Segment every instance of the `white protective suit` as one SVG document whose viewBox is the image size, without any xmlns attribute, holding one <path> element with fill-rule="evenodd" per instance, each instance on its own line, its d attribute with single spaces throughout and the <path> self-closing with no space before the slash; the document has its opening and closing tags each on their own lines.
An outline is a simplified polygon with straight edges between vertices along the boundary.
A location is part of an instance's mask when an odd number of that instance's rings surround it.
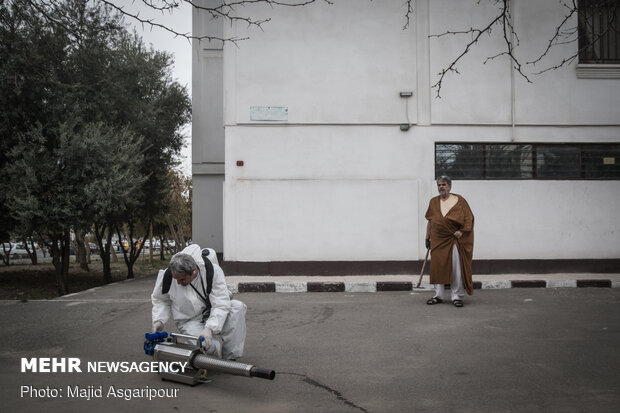
<svg viewBox="0 0 620 413">
<path fill-rule="evenodd" d="M 237 300 L 231 300 L 231 294 L 227 287 L 223 270 L 219 267 L 215 252 L 210 248 L 209 258 L 213 265 L 214 271 L 212 283 L 212 288 L 209 298 L 211 305 L 210 315 L 206 321 L 202 322 L 202 314 L 206 305 L 193 288 L 189 285 L 184 286 L 179 285 L 174 278 L 167 294 L 162 294 L 162 286 L 165 270 L 160 270 L 157 279 L 151 298 L 152 302 L 152 322 L 160 321 L 164 325 L 172 316 L 180 333 L 198 337 L 204 328 L 208 328 L 216 335 L 220 335 L 222 342 L 221 356 L 226 359 L 236 359 L 242 356 L 246 332 L 245 318 L 246 308 L 245 304 Z M 202 291 L 201 277 L 206 289 L 207 284 L 205 266 L 202 256 L 201 249 L 198 245 L 194 244 L 185 248 L 182 253 L 191 255 L 197 264 L 200 273 L 191 283 L 198 291 Z M 208 349 L 207 354 L 219 354 L 219 345 L 213 345 Z"/>
</svg>

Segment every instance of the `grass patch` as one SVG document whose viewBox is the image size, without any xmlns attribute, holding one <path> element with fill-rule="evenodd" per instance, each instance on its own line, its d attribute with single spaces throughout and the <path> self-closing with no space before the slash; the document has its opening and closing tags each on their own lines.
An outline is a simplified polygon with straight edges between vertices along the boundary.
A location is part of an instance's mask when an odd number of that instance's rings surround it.
<svg viewBox="0 0 620 413">
<path fill-rule="evenodd" d="M 52 263 L 43 263 L 38 265 L 26 264 L 0 266 L 0 299 L 7 300 L 18 300 L 23 301 L 55 298 L 59 296 L 57 289 L 54 269 Z M 89 271 L 82 270 L 72 256 L 68 278 L 68 284 L 69 294 L 104 285 L 102 262 L 94 259 L 89 266 Z M 167 267 L 168 261 L 161 261 L 157 255 L 151 264 L 147 258 L 139 258 L 134 267 L 134 274 L 135 278 L 156 274 L 158 270 Z M 111 264 L 112 272 L 112 283 L 127 279 L 127 266 L 120 256 L 119 262 Z"/>
</svg>

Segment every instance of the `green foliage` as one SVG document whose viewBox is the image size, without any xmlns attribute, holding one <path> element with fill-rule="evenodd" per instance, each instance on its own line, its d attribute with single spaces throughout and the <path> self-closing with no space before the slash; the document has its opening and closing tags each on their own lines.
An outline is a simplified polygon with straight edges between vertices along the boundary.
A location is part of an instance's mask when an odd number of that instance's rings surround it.
<svg viewBox="0 0 620 413">
<path fill-rule="evenodd" d="M 146 179 L 140 174 L 143 158 L 138 152 L 142 141 L 125 128 L 118 131 L 102 123 L 84 124 L 75 121 L 70 124 L 60 124 L 58 136 L 53 137 L 59 144 L 50 148 L 49 140 L 41 127 L 19 136 L 17 144 L 11 149 L 5 171 L 10 182 L 19 182 L 19 185 L 7 185 L 6 195 L 11 205 L 12 215 L 17 221 L 29 226 L 23 230 L 34 231 L 52 239 L 52 234 L 65 232 L 75 227 L 88 228 L 95 221 L 101 221 L 134 207 L 137 203 L 134 195 Z"/>
<path fill-rule="evenodd" d="M 120 122 L 131 126 L 132 130 L 144 137 L 143 153 L 145 157 L 145 173 L 148 177 L 143 194 L 143 204 L 150 217 L 162 208 L 161 198 L 169 191 L 168 170 L 175 165 L 174 156 L 179 153 L 183 145 L 183 138 L 179 129 L 190 120 L 191 103 L 186 90 L 170 78 L 169 69 L 171 62 L 171 55 L 146 48 L 137 35 L 123 37 L 115 52 L 116 56 L 115 62 L 123 64 L 110 68 L 115 74 L 115 87 L 132 93 L 118 93 L 119 102 L 115 107 L 126 109 L 114 113 L 116 119 Z"/>
<path fill-rule="evenodd" d="M 0 239 L 12 233 L 30 235 L 35 232 L 62 253 L 69 231 L 79 229 L 87 230 L 94 225 L 103 232 L 128 224 L 132 227 L 139 223 L 146 228 L 154 215 L 165 213 L 166 203 L 162 201 L 170 190 L 168 171 L 174 164 L 174 157 L 182 147 L 181 127 L 190 120 L 190 102 L 187 91 L 171 79 L 169 69 L 172 62 L 170 55 L 146 48 L 140 38 L 123 27 L 121 18 L 97 3 L 74 0 L 46 3 L 44 8 L 35 7 L 36 1 L 16 0 L 0 3 L 0 135 L 3 149 L 0 153 L 0 211 L 4 218 L 0 227 Z"/>
</svg>

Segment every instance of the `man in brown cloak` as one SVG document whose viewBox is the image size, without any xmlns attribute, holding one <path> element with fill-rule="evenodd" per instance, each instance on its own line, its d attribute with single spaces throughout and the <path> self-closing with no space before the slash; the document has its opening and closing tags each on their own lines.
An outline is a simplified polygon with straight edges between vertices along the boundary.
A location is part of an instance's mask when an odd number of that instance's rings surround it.
<svg viewBox="0 0 620 413">
<path fill-rule="evenodd" d="M 426 302 L 431 305 L 443 302 L 444 284 L 450 284 L 452 302 L 457 307 L 462 307 L 464 292 L 473 295 L 473 286 L 471 265 L 472 261 L 474 238 L 474 216 L 467 202 L 462 196 L 450 193 L 451 187 L 451 178 L 442 175 L 437 181 L 439 196 L 431 198 L 425 217 L 428 221 L 426 235 L 427 248 L 430 242 L 431 253 L 430 272 L 430 283 L 435 285 L 435 296 Z"/>
</svg>

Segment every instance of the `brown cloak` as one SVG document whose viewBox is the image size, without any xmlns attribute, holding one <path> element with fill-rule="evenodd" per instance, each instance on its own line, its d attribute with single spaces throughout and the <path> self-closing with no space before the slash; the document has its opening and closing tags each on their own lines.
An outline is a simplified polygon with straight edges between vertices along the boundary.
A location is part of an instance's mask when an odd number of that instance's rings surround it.
<svg viewBox="0 0 620 413">
<path fill-rule="evenodd" d="M 472 272 L 471 268 L 474 242 L 474 216 L 468 204 L 464 198 L 456 194 L 451 194 L 458 197 L 457 203 L 450 209 L 445 217 L 441 214 L 440 203 L 440 195 L 431 199 L 425 217 L 431 224 L 430 233 L 431 247 L 430 284 L 450 284 L 452 269 L 452 246 L 456 244 L 460 257 L 461 270 L 465 289 L 469 295 L 473 294 Z M 463 234 L 459 240 L 453 235 L 459 229 Z"/>
</svg>

